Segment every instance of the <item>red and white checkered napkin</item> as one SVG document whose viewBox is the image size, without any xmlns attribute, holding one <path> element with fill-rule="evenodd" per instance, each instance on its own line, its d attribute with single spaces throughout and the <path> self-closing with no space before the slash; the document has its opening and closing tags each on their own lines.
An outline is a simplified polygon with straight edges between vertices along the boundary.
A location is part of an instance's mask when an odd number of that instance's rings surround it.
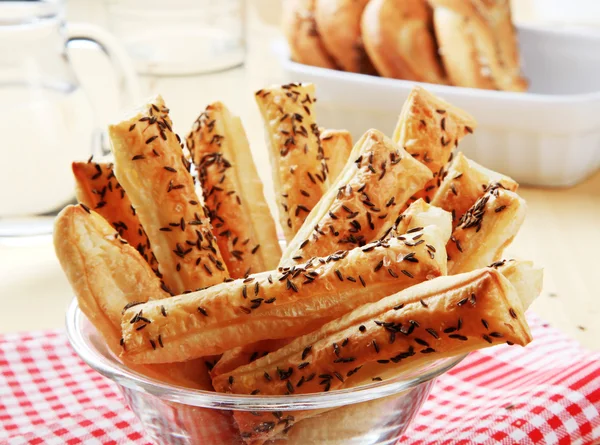
<svg viewBox="0 0 600 445">
<path fill-rule="evenodd" d="M 472 354 L 457 367 L 439 379 L 421 412 L 400 442 L 404 444 L 600 444 L 600 353 L 590 353 L 556 330 L 545 325 L 539 318 L 529 315 L 529 320 L 535 340 L 525 348 L 500 346 Z M 0 443 L 17 444 L 147 444 L 142 428 L 125 404 L 113 383 L 93 371 L 79 360 L 60 330 L 22 334 L 11 334 L 0 337 Z"/>
</svg>

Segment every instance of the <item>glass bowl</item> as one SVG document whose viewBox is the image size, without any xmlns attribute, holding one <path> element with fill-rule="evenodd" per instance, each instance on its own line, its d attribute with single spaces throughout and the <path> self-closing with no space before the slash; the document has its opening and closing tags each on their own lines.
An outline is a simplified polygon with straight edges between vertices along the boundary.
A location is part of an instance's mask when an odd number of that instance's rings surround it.
<svg viewBox="0 0 600 445">
<path fill-rule="evenodd" d="M 459 363 L 466 355 L 439 360 L 415 372 L 359 387 L 322 393 L 284 396 L 254 396 L 227 394 L 188 389 L 163 383 L 130 370 L 112 354 L 97 331 L 80 310 L 75 298 L 69 306 L 66 316 L 66 327 L 69 340 L 77 354 L 91 367 L 117 384 L 128 405 L 141 422 L 147 435 L 158 444 L 197 445 L 221 445 L 244 444 L 232 415 L 234 411 L 271 412 L 273 422 L 264 422 L 268 427 L 279 422 L 285 422 L 291 427 L 266 444 L 349 444 L 372 445 L 395 444 L 413 419 L 426 399 L 436 378 Z M 294 423 L 293 411 L 310 412 L 312 417 Z M 264 442 L 246 438 L 249 444 L 257 445 Z"/>
</svg>

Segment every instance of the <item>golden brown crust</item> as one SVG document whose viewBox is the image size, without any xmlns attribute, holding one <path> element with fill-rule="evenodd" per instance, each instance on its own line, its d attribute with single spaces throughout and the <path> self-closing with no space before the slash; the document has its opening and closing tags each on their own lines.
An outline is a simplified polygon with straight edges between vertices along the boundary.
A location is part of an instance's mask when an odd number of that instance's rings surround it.
<svg viewBox="0 0 600 445">
<path fill-rule="evenodd" d="M 289 0 L 284 3 L 282 11 L 282 25 L 283 31 L 287 39 L 293 61 L 309 65 L 326 68 L 337 69 L 338 65 L 334 59 L 327 51 L 322 41 L 315 18 L 315 0 Z"/>
<path fill-rule="evenodd" d="M 515 193 L 504 189 L 501 185 L 495 184 L 489 186 L 486 192 L 461 218 L 446 247 L 448 255 L 448 269 L 450 274 L 457 274 L 470 271 L 493 263 L 501 258 L 504 249 L 510 244 L 517 233 L 525 217 L 526 209 L 526 203 Z"/>
<path fill-rule="evenodd" d="M 245 132 L 238 117 L 232 115 L 222 102 L 216 102 L 207 106 L 206 110 L 199 116 L 186 139 L 193 161 L 197 168 L 205 202 L 221 254 L 232 278 L 239 278 L 249 274 L 274 269 L 279 261 L 281 253 L 274 222 L 263 194 L 263 186 L 254 164 Z"/>
<path fill-rule="evenodd" d="M 111 224 L 123 239 L 136 248 L 139 252 L 155 271 L 158 271 L 158 263 L 152 251 L 150 242 L 126 193 L 115 177 L 112 163 L 100 162 L 92 162 L 90 158 L 89 162 L 72 162 L 72 169 L 76 182 L 76 194 L 77 200 L 98 213 Z"/>
<path fill-rule="evenodd" d="M 509 177 L 485 168 L 464 156 L 461 152 L 458 152 L 447 169 L 442 174 L 442 181 L 430 203 L 452 213 L 452 224 L 454 229 L 460 219 L 475 203 L 484 194 L 489 184 L 499 183 L 508 190 L 517 191 L 518 183 Z"/>
<path fill-rule="evenodd" d="M 324 46 L 337 62 L 342 70 L 351 72 L 371 74 L 377 73 L 367 55 L 362 41 L 361 30 L 361 18 L 365 7 L 369 0 L 316 0 L 314 15 L 318 31 Z"/>
<path fill-rule="evenodd" d="M 361 305 L 417 283 L 441 275 L 445 269 L 446 253 L 438 229 L 431 226 L 398 239 L 393 239 L 316 259 L 304 265 L 253 275 L 246 279 L 221 284 L 198 292 L 171 298 L 163 304 L 148 303 L 125 312 L 122 322 L 123 335 L 126 347 L 125 356 L 138 363 L 154 363 L 186 360 L 197 357 L 222 353 L 233 348 L 268 339 L 280 339 L 302 335 L 319 327 L 324 323 Z M 142 329 L 138 329 L 145 321 L 129 323 L 140 310 L 150 322 Z M 161 335 L 162 346 L 155 349 L 151 345 Z M 434 246 L 437 253 L 431 255 L 428 246 Z M 162 313 L 163 306 L 168 316 Z"/>
<path fill-rule="evenodd" d="M 363 305 L 352 312 L 323 326 L 318 330 L 296 339 L 290 344 L 247 365 L 217 377 L 212 381 L 217 391 L 247 395 L 257 390 L 262 394 L 274 395 L 315 393 L 350 387 L 356 382 L 379 377 L 379 373 L 391 367 L 397 374 L 405 367 L 434 361 L 440 358 L 457 355 L 497 344 L 508 342 L 524 346 L 532 340 L 519 296 L 509 281 L 493 268 L 485 268 L 470 273 L 440 278 L 419 284 L 370 304 Z M 255 428 L 271 418 L 273 413 L 262 413 L 258 416 L 238 411 L 234 416 L 242 432 L 250 432 L 252 440 L 263 440 L 311 413 L 292 412 L 290 422 L 268 428 Z"/>
<path fill-rule="evenodd" d="M 127 119 L 108 127 L 115 159 L 115 174 L 127 193 L 151 242 L 165 284 L 173 295 L 222 282 L 228 275 L 211 230 L 211 225 L 195 189 L 188 163 L 183 153 L 179 138 L 171 129 L 172 124 L 162 98 L 157 96 Z"/>
<path fill-rule="evenodd" d="M 326 158 L 327 168 L 331 182 L 335 181 L 345 166 L 345 165 L 349 159 L 353 146 L 351 134 L 347 130 L 321 129 L 320 132 L 320 138 L 325 160 Z"/>
<path fill-rule="evenodd" d="M 440 52 L 445 68 L 452 83 L 457 86 L 514 91 L 525 91 L 528 83 L 521 75 L 518 46 L 515 29 L 512 23 L 509 0 L 494 1 L 482 0 L 428 0 L 434 9 L 434 23 L 436 36 L 440 47 Z"/>
<path fill-rule="evenodd" d="M 121 316 L 125 307 L 152 300 L 161 299 L 170 296 L 162 289 L 159 279 L 135 249 L 119 236 L 106 220 L 83 204 L 78 206 L 67 206 L 56 218 L 54 230 L 54 242 L 56 254 L 77 298 L 79 307 L 100 333 L 112 351 L 116 354 L 121 353 Z M 199 389 L 212 390 L 212 388 L 204 362 L 195 360 L 184 364 L 137 365 L 128 362 L 127 366 L 135 371 L 171 384 Z"/>
<path fill-rule="evenodd" d="M 362 17 L 362 35 L 365 48 L 377 71 L 382 75 L 386 77 L 433 83 L 446 83 L 445 75 L 437 54 L 437 48 L 433 32 L 431 11 L 425 0 L 371 0 L 366 7 Z"/>
<path fill-rule="evenodd" d="M 327 189 L 329 185 L 328 173 L 323 151 L 320 141 L 320 132 L 315 120 L 314 100 L 315 102 L 314 84 L 289 84 L 280 86 L 275 86 L 256 92 L 255 97 L 264 121 L 280 220 L 287 242 L 299 230 L 309 213 Z"/>
<path fill-rule="evenodd" d="M 302 228 L 289 243 L 282 256 L 281 265 L 300 263 L 314 256 L 324 256 L 340 249 L 349 249 L 385 237 L 392 228 L 393 224 L 409 197 L 423 186 L 432 176 L 431 172 L 388 138 L 377 130 L 368 130 L 356 144 L 350 155 L 352 162 L 348 162 L 334 183 L 310 214 Z"/>
<path fill-rule="evenodd" d="M 451 158 L 453 151 L 465 135 L 473 132 L 477 125 L 475 119 L 464 111 L 446 102 L 418 86 L 413 88 L 408 98 L 404 104 L 392 138 L 396 143 L 402 147 L 416 159 L 428 167 L 435 176 L 422 189 L 412 197 L 411 202 L 422 197 L 426 202 L 430 201 L 440 183 L 442 171 Z"/>
</svg>

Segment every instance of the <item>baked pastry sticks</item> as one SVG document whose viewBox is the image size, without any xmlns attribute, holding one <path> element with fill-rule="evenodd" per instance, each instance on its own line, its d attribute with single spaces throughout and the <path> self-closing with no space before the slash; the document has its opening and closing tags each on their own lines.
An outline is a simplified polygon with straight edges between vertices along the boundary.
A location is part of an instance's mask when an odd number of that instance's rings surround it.
<svg viewBox="0 0 600 445">
<path fill-rule="evenodd" d="M 109 133 L 115 158 L 115 174 L 127 193 L 151 242 L 166 287 L 173 295 L 219 283 L 228 277 L 228 273 L 211 230 L 211 225 L 200 200 L 195 190 L 187 159 L 183 155 L 179 137 L 172 130 L 172 123 L 162 98 L 157 96 L 125 120 L 109 126 Z"/>
<path fill-rule="evenodd" d="M 431 226 L 405 236 L 403 240 L 392 239 L 345 251 L 337 252 L 323 258 L 316 258 L 302 265 L 262 273 L 186 295 L 175 297 L 159 304 L 148 303 L 125 312 L 122 323 L 126 357 L 138 363 L 150 363 L 169 362 L 222 353 L 233 348 L 268 339 L 281 339 L 304 334 L 361 305 L 417 283 L 442 275 L 446 268 L 445 241 L 436 227 Z M 138 323 L 129 322 L 140 310 L 150 322 L 144 329 L 138 330 Z M 163 341 L 161 347 L 152 347 L 159 335 Z M 431 255 L 427 245 L 433 246 L 437 253 Z M 163 307 L 169 316 L 162 315 Z"/>
<path fill-rule="evenodd" d="M 417 161 L 399 146 L 377 130 L 368 130 L 352 149 L 350 160 L 339 175 L 336 181 L 309 215 L 303 227 L 289 243 L 282 256 L 281 265 L 302 263 L 314 256 L 323 256 L 339 249 L 347 250 L 384 237 L 389 233 L 396 218 L 411 195 L 422 188 L 426 182 L 432 178 L 432 174 L 424 165 Z"/>
<path fill-rule="evenodd" d="M 315 18 L 315 4 L 316 0 L 289 0 L 283 3 L 282 12 L 282 28 L 286 36 L 289 46 L 292 60 L 300 63 L 327 68 L 337 68 L 337 63 L 327 51 L 321 39 L 321 36 L 317 29 L 317 24 Z"/>
<path fill-rule="evenodd" d="M 410 202 L 422 197 L 428 204 L 440 184 L 443 169 L 452 157 L 453 150 L 457 147 L 461 139 L 466 135 L 473 132 L 477 124 L 473 117 L 464 111 L 442 100 L 420 87 L 414 87 L 404 104 L 392 138 L 396 143 L 402 147 L 416 159 L 430 169 L 434 177 L 417 193 L 412 197 Z"/>
<path fill-rule="evenodd" d="M 231 278 L 239 278 L 253 273 L 274 269 L 279 261 L 281 253 L 274 222 L 263 194 L 263 187 L 252 158 L 247 138 L 240 119 L 232 115 L 222 102 L 216 102 L 207 106 L 195 122 L 191 131 L 186 138 L 187 146 L 191 153 L 193 161 L 196 166 L 205 201 L 220 251 Z"/>
<path fill-rule="evenodd" d="M 100 215 L 90 210 L 84 203 L 77 206 L 68 206 L 57 216 L 54 229 L 54 242 L 56 254 L 77 298 L 81 310 L 98 330 L 112 351 L 117 355 L 122 349 L 120 321 L 124 310 L 150 300 L 159 300 L 170 296 L 161 287 L 161 282 L 137 251 L 123 239 L 119 235 Z M 205 364 L 198 361 L 188 364 L 167 364 L 143 366 L 126 363 L 133 369 L 151 377 L 174 384 L 199 389 L 212 389 Z"/>
<path fill-rule="evenodd" d="M 254 95 L 264 121 L 278 208 L 279 216 L 286 240 L 289 241 L 300 228 L 309 213 L 323 195 L 329 186 L 328 173 L 320 137 L 319 129 L 314 117 L 315 88 L 313 84 L 295 84 L 294 83 L 260 90 Z"/>
<path fill-rule="evenodd" d="M 462 216 L 447 245 L 448 263 L 448 270 L 450 274 L 456 274 L 473 270 L 493 263 L 501 258 L 503 250 L 512 242 L 525 218 L 526 210 L 526 203 L 516 193 L 506 190 L 500 184 L 491 184 L 481 198 Z"/>
<path fill-rule="evenodd" d="M 435 33 L 440 47 L 440 54 L 448 76 L 454 85 L 459 86 L 512 91 L 525 91 L 528 83 L 521 75 L 518 46 L 516 32 L 511 19 L 510 0 L 497 1 L 471 0 L 428 0 L 433 9 Z"/>
<path fill-rule="evenodd" d="M 247 365 L 216 377 L 213 381 L 216 391 L 229 393 L 275 395 L 318 393 L 353 386 L 353 382 L 362 382 L 376 378 L 389 367 L 397 373 L 406 368 L 502 343 L 525 345 L 531 341 L 531 335 L 525 317 L 521 297 L 507 278 L 494 268 L 484 268 L 469 273 L 447 277 L 441 277 L 425 282 L 356 309 L 352 312 L 326 324 L 319 329 L 295 340 L 288 345 Z M 292 412 L 289 422 L 273 422 L 272 427 L 256 428 L 272 420 L 272 413 L 252 413 L 238 412 L 234 414 L 243 436 L 251 443 L 260 443 L 311 413 Z"/>
<path fill-rule="evenodd" d="M 352 72 L 370 74 L 377 74 L 364 48 L 361 33 L 361 18 L 365 7 L 370 0 L 316 0 L 314 16 L 319 37 L 327 51 L 334 59 L 341 70 Z"/>
<path fill-rule="evenodd" d="M 325 159 L 327 164 L 327 168 L 331 181 L 335 181 L 341 171 L 342 171 L 348 160 L 353 147 L 351 134 L 346 130 L 322 129 L 320 132 L 320 138 Z"/>
<path fill-rule="evenodd" d="M 453 229 L 467 210 L 483 195 L 490 184 L 499 184 L 507 190 L 516 191 L 519 184 L 509 177 L 485 168 L 458 152 L 447 169 L 442 175 L 442 181 L 431 202 L 435 206 L 439 207 L 451 212 Z"/>
<path fill-rule="evenodd" d="M 158 273 L 158 263 L 152 251 L 150 242 L 125 191 L 115 177 L 112 163 L 101 163 L 95 162 L 90 161 L 86 162 L 72 162 L 72 169 L 76 182 L 76 196 L 78 201 L 99 214 L 111 224 L 123 239 L 136 248 L 153 269 Z"/>
<path fill-rule="evenodd" d="M 446 83 L 444 72 L 438 57 L 436 44 L 432 29 L 432 18 L 431 11 L 425 0 L 371 0 L 367 5 L 362 16 L 361 28 L 365 48 L 376 69 L 382 76 L 387 77 L 433 83 Z"/>
</svg>

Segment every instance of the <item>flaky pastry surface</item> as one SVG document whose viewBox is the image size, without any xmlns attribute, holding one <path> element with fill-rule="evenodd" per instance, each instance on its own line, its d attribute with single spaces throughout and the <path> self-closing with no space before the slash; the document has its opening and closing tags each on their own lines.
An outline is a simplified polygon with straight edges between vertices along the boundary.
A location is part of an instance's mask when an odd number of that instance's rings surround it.
<svg viewBox="0 0 600 445">
<path fill-rule="evenodd" d="M 212 231 L 210 221 L 195 190 L 194 181 L 189 171 L 190 165 L 183 153 L 179 137 L 173 132 L 169 111 L 161 97 L 157 96 L 124 120 L 109 126 L 109 134 L 115 159 L 115 174 L 126 191 L 151 242 L 167 290 L 174 295 L 221 282 L 229 276 Z"/>
<path fill-rule="evenodd" d="M 259 177 L 253 160 L 247 138 L 239 117 L 232 115 L 225 105 L 220 102 L 215 102 L 207 106 L 197 119 L 186 139 L 187 145 L 197 169 L 205 203 L 222 257 L 232 278 L 239 278 L 249 274 L 274 269 L 278 263 L 281 253 L 274 222 L 264 196 L 262 183 Z"/>
</svg>

